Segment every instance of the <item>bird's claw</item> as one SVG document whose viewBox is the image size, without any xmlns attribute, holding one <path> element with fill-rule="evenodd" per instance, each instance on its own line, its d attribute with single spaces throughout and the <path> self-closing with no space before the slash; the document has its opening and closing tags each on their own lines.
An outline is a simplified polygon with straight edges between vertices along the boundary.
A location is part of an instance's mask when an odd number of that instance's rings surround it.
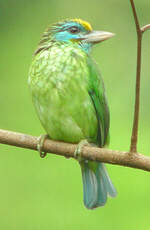
<svg viewBox="0 0 150 230">
<path fill-rule="evenodd" d="M 83 159 L 81 154 L 82 152 L 83 147 L 86 146 L 90 146 L 90 145 L 86 139 L 82 140 L 81 140 L 78 145 L 74 153 L 74 157 L 79 161 L 79 163 L 83 161 L 85 159 Z"/>
<path fill-rule="evenodd" d="M 48 137 L 47 133 L 46 135 L 41 135 L 39 136 L 37 145 L 37 149 L 39 153 L 41 158 L 44 158 L 47 154 L 47 153 L 42 151 L 43 146 L 44 142 Z"/>
</svg>

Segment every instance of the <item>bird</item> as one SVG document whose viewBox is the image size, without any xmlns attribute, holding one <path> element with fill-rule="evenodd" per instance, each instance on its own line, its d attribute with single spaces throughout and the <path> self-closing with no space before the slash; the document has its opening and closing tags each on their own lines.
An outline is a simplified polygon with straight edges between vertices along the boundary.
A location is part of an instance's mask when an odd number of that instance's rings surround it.
<svg viewBox="0 0 150 230">
<path fill-rule="evenodd" d="M 36 50 L 35 51 L 29 72 L 28 82 L 34 106 L 41 123 L 50 139 L 63 142 L 78 144 L 76 155 L 81 168 L 83 185 L 83 198 L 84 204 L 87 209 L 93 209 L 105 205 L 108 196 L 115 197 L 117 192 L 108 174 L 104 163 L 101 163 L 82 159 L 79 154 L 85 142 L 92 146 L 96 146 L 102 148 L 109 144 L 109 125 L 110 115 L 105 90 L 104 83 L 98 66 L 91 55 L 91 51 L 94 45 L 115 36 L 110 32 L 93 30 L 92 26 L 88 22 L 78 18 L 74 19 L 68 19 L 60 21 L 49 26 L 47 30 L 43 34 Z"/>
</svg>

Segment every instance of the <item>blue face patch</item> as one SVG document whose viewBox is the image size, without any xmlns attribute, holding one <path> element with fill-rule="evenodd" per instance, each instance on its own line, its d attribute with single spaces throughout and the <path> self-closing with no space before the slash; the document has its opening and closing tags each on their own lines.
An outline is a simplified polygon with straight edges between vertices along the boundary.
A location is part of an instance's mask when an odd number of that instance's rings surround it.
<svg viewBox="0 0 150 230">
<path fill-rule="evenodd" d="M 89 52 L 90 49 L 92 45 L 81 40 L 80 39 L 78 43 L 78 39 L 82 38 L 88 32 L 82 25 L 75 22 L 68 22 L 55 28 L 55 35 L 56 40 L 66 42 L 73 42 L 71 41 L 76 40 L 79 45 L 84 51 Z"/>
<path fill-rule="evenodd" d="M 86 31 L 83 26 L 77 23 L 73 22 L 69 22 L 61 26 L 56 29 L 56 33 L 55 35 L 56 39 L 60 41 L 60 40 L 63 41 L 68 41 L 72 39 L 77 39 L 82 37 L 85 32 L 86 34 Z M 77 33 L 72 33 L 71 30 L 72 32 L 72 28 L 77 28 Z"/>
<path fill-rule="evenodd" d="M 79 37 L 79 35 L 75 34 L 71 34 L 67 31 L 59 31 L 61 32 L 57 32 L 55 36 L 55 38 L 59 41 L 66 41 L 64 42 L 69 41 L 72 39 L 78 39 Z"/>
</svg>

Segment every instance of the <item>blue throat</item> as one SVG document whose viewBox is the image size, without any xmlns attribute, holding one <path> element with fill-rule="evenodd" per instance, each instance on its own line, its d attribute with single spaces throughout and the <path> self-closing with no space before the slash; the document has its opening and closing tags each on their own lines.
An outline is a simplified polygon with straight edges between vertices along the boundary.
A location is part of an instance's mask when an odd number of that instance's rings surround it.
<svg viewBox="0 0 150 230">
<path fill-rule="evenodd" d="M 89 54 L 91 52 L 92 44 L 90 43 L 85 43 L 81 42 L 83 43 L 79 44 L 79 47 L 84 51 Z"/>
</svg>

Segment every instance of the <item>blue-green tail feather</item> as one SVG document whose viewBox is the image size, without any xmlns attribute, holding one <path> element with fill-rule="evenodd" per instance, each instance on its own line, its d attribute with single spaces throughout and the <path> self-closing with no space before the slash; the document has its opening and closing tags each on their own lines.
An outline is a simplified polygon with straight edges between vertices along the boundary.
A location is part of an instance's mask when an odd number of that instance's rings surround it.
<svg viewBox="0 0 150 230">
<path fill-rule="evenodd" d="M 103 182 L 105 186 L 105 188 L 107 192 L 107 194 L 111 197 L 116 197 L 117 193 L 115 188 L 109 176 L 105 166 L 103 163 L 99 163 L 98 166 L 98 170 L 102 177 Z"/>
<path fill-rule="evenodd" d="M 92 209 L 100 206 L 104 206 L 107 200 L 107 196 L 115 197 L 117 194 L 116 190 L 112 183 L 110 178 L 109 177 L 106 169 L 103 163 L 100 163 L 82 162 L 81 167 L 82 171 L 83 187 L 83 192 L 84 202 L 85 206 L 89 209 Z"/>
</svg>

